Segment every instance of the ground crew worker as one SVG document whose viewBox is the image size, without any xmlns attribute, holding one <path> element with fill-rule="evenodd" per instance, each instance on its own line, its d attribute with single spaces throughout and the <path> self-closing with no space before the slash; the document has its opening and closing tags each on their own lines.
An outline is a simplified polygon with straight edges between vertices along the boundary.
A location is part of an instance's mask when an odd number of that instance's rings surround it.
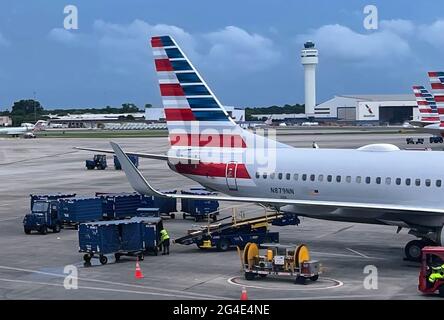
<svg viewBox="0 0 444 320">
<path fill-rule="evenodd" d="M 437 280 L 444 280 L 444 263 L 443 265 L 435 267 L 432 267 L 432 272 L 429 277 L 428 280 L 432 283 L 433 283 Z"/>
<path fill-rule="evenodd" d="M 160 232 L 161 238 L 161 243 L 163 247 L 163 251 L 162 255 L 166 255 L 165 254 L 169 255 L 170 238 L 166 230 L 164 229 L 163 228 Z"/>
</svg>

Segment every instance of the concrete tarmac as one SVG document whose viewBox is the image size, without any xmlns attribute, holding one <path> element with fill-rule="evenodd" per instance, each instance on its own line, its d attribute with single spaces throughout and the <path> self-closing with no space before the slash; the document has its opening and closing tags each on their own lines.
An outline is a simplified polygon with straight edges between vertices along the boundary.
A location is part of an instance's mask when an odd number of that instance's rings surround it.
<svg viewBox="0 0 444 320">
<path fill-rule="evenodd" d="M 135 259 L 123 257 L 120 263 L 109 262 L 105 267 L 96 263 L 90 268 L 83 267 L 82 255 L 78 251 L 78 235 L 76 230 L 65 229 L 59 234 L 48 233 L 44 236 L 37 234 L 25 235 L 22 226 L 22 218 L 29 210 L 29 193 L 75 192 L 79 195 L 92 195 L 96 192 L 133 192 L 122 172 L 109 168 L 104 171 L 87 171 L 84 166 L 84 160 L 92 157 L 92 153 L 72 150 L 74 146 L 110 148 L 108 139 L 40 139 L 30 140 L 5 138 L 0 141 L 0 299 L 239 299 L 242 287 L 246 287 L 250 299 L 425 299 L 417 290 L 419 264 L 403 260 L 403 246 L 413 238 L 404 230 L 398 235 L 394 227 L 325 221 L 302 218 L 300 226 L 272 227 L 272 231 L 280 231 L 281 244 L 296 245 L 304 242 L 309 246 L 313 258 L 321 261 L 323 273 L 318 282 L 303 286 L 293 284 L 291 280 L 268 278 L 264 280 L 245 281 L 240 270 L 240 261 L 236 250 L 222 252 L 201 250 L 194 246 L 172 245 L 170 256 L 147 256 L 141 264 L 145 279 L 134 279 Z M 298 147 L 310 147 L 313 140 L 322 148 L 355 148 L 371 143 L 393 143 L 404 149 L 406 134 L 381 134 L 285 135 L 277 136 L 280 141 Z M 197 184 L 173 172 L 163 163 L 155 160 L 141 159 L 140 169 L 147 174 L 155 187 L 165 189 L 183 189 Z M 115 139 L 125 150 L 158 153 L 166 152 L 169 146 L 166 138 L 127 138 Z M 183 220 L 180 213 L 175 220 L 165 220 L 165 225 L 173 239 L 184 235 L 195 222 L 191 220 Z M 78 267 L 78 289 L 67 290 L 64 286 L 64 269 L 68 264 Z M 369 289 L 364 286 L 368 270 L 377 275 L 377 288 Z M 261 214 L 263 209 L 254 205 L 239 207 L 247 216 Z M 443 145 L 432 145 L 435 150 L 442 150 Z M 231 210 L 224 210 L 222 216 L 231 214 Z M 233 203 L 223 203 L 221 207 L 230 207 Z M 428 137 L 417 133 L 416 137 Z M 113 161 L 109 155 L 108 164 Z M 431 147 L 426 143 L 423 147 Z"/>
</svg>

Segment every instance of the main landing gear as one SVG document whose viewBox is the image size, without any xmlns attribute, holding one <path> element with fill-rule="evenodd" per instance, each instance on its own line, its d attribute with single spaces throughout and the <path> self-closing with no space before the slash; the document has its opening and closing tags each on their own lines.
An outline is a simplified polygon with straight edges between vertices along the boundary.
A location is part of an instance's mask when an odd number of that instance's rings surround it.
<svg viewBox="0 0 444 320">
<path fill-rule="evenodd" d="M 420 239 L 410 241 L 406 245 L 404 250 L 405 252 L 406 259 L 412 261 L 421 261 L 422 249 L 426 246 L 438 246 L 444 244 L 444 233 L 442 228 L 438 228 L 434 230 L 424 230 L 412 229 L 408 232 Z"/>
</svg>

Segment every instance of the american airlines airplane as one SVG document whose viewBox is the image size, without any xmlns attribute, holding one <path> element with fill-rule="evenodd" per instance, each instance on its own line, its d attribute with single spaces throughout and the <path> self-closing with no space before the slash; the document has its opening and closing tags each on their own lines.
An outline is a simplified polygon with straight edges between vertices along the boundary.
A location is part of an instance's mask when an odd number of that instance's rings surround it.
<svg viewBox="0 0 444 320">
<path fill-rule="evenodd" d="M 444 245 L 444 207 L 442 200 L 444 193 L 444 176 L 442 172 L 443 152 L 403 151 L 391 144 L 376 144 L 364 146 L 355 150 L 343 149 L 295 148 L 268 138 L 244 130 L 234 122 L 184 53 L 169 35 L 151 38 L 151 41 L 169 133 L 170 149 L 167 155 L 137 153 L 124 153 L 117 144 L 111 143 L 113 150 L 82 149 L 103 152 L 115 152 L 132 187 L 141 194 L 173 198 L 199 198 L 264 204 L 295 215 L 320 219 L 396 226 L 400 232 L 401 228 L 408 228 L 410 233 L 418 238 L 409 242 L 404 248 L 407 259 L 418 260 L 422 249 L 425 245 Z M 227 195 L 208 196 L 163 194 L 151 186 L 129 159 L 128 154 L 133 154 L 152 159 L 165 160 L 172 170 L 189 178 L 208 188 Z M 426 164 L 427 170 L 417 164 Z"/>
<path fill-rule="evenodd" d="M 431 83 L 433 97 L 427 101 L 431 102 L 431 107 L 436 107 L 436 113 L 432 119 L 437 120 L 433 123 L 425 126 L 420 131 L 426 132 L 439 137 L 444 137 L 444 72 L 429 72 L 429 79 Z"/>
<path fill-rule="evenodd" d="M 410 125 L 421 127 L 421 128 L 431 124 L 435 124 L 440 122 L 438 111 L 435 99 L 433 95 L 429 93 L 429 91 L 423 86 L 413 86 L 413 91 L 415 95 L 416 100 L 419 111 L 420 118 L 419 121 L 410 121 Z"/>
</svg>

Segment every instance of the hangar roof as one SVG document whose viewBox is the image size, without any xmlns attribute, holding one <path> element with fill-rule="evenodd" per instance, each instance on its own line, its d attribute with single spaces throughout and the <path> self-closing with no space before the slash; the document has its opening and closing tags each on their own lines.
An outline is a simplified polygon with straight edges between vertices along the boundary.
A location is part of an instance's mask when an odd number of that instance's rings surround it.
<svg viewBox="0 0 444 320">
<path fill-rule="evenodd" d="M 370 101 L 415 101 L 415 97 L 414 94 L 384 94 L 366 95 L 362 95 L 356 94 L 358 95 L 338 95 L 337 97 L 351 98 L 352 99 Z"/>
</svg>

